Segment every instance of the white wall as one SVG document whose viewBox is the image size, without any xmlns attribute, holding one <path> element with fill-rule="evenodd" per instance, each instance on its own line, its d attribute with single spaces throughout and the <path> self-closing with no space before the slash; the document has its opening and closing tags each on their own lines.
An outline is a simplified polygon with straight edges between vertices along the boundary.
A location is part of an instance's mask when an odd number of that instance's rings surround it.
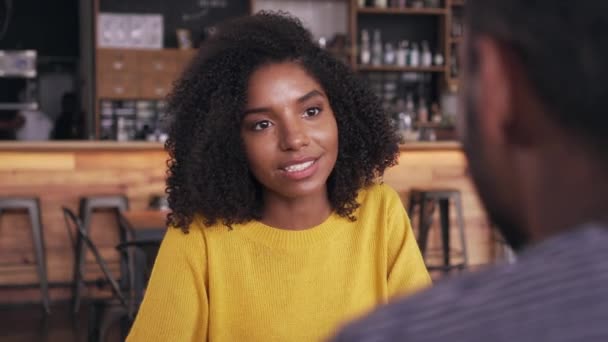
<svg viewBox="0 0 608 342">
<path fill-rule="evenodd" d="M 254 14 L 260 10 L 280 10 L 289 12 L 293 15 L 298 17 L 313 34 L 315 38 L 325 37 L 327 39 L 333 37 L 336 33 L 347 34 L 348 30 L 348 0 L 255 0 L 253 6 Z"/>
</svg>

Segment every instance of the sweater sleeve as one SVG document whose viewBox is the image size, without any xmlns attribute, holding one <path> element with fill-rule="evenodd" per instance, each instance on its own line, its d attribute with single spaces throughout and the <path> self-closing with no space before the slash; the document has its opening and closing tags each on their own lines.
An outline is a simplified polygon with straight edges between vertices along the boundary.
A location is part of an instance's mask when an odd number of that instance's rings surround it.
<svg viewBox="0 0 608 342">
<path fill-rule="evenodd" d="M 388 293 L 391 298 L 403 295 L 409 295 L 419 290 L 427 287 L 431 285 L 431 280 L 420 251 L 407 214 L 401 201 L 398 195 L 393 189 L 386 187 L 387 191 L 387 219 L 388 225 L 387 229 L 388 269 Z"/>
<path fill-rule="evenodd" d="M 179 229 L 169 228 L 159 250 L 144 298 L 127 340 L 128 342 L 147 341 L 206 341 L 208 324 L 208 298 L 206 286 L 206 251 L 205 240 L 201 229 L 191 228 L 189 234 L 185 234 Z"/>
</svg>

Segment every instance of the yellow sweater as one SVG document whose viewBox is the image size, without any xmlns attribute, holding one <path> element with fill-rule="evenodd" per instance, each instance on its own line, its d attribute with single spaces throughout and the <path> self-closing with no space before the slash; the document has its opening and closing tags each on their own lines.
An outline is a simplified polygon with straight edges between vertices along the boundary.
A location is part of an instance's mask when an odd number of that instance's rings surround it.
<svg viewBox="0 0 608 342">
<path fill-rule="evenodd" d="M 385 185 L 374 185 L 360 192 L 358 200 L 361 205 L 356 214 L 357 220 L 353 223 L 334 214 L 318 226 L 303 231 L 290 231 L 273 228 L 256 221 L 234 226 L 232 231 L 221 225 L 206 227 L 199 221 L 192 223 L 189 235 L 172 228 L 167 232 L 159 252 L 144 299 L 127 341 L 317 341 L 330 337 L 341 325 L 398 295 L 409 294 L 430 284 L 430 280 L 405 211 L 396 192 Z"/>
</svg>

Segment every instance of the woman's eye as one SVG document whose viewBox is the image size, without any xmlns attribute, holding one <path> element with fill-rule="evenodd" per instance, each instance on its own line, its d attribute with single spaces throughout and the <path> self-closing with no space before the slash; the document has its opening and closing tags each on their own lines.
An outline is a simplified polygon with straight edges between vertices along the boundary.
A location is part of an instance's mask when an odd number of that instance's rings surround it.
<svg viewBox="0 0 608 342">
<path fill-rule="evenodd" d="M 256 131 L 260 131 L 268 128 L 272 126 L 272 124 L 271 122 L 267 120 L 263 120 L 263 121 L 256 122 L 253 127 L 254 130 Z"/>
<path fill-rule="evenodd" d="M 318 115 L 321 111 L 321 109 L 317 107 L 311 107 L 306 110 L 304 114 L 307 117 L 313 117 Z"/>
</svg>

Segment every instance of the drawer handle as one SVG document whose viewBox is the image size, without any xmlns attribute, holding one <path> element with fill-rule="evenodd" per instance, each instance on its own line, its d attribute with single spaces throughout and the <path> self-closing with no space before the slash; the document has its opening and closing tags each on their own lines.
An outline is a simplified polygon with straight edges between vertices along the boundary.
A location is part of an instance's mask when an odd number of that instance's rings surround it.
<svg viewBox="0 0 608 342">
<path fill-rule="evenodd" d="M 124 65 L 124 63 L 120 61 L 116 61 L 113 63 L 113 67 L 115 70 L 119 70 L 123 69 Z"/>
<path fill-rule="evenodd" d="M 154 65 L 155 69 L 158 70 L 164 70 L 164 64 L 161 62 L 156 62 Z"/>
<path fill-rule="evenodd" d="M 120 86 L 116 86 L 118 87 L 114 87 L 114 92 L 117 94 L 123 94 L 125 90 L 124 87 Z"/>
<path fill-rule="evenodd" d="M 163 95 L 165 92 L 165 88 L 161 87 L 157 87 L 155 90 L 155 94 L 158 95 Z"/>
</svg>

